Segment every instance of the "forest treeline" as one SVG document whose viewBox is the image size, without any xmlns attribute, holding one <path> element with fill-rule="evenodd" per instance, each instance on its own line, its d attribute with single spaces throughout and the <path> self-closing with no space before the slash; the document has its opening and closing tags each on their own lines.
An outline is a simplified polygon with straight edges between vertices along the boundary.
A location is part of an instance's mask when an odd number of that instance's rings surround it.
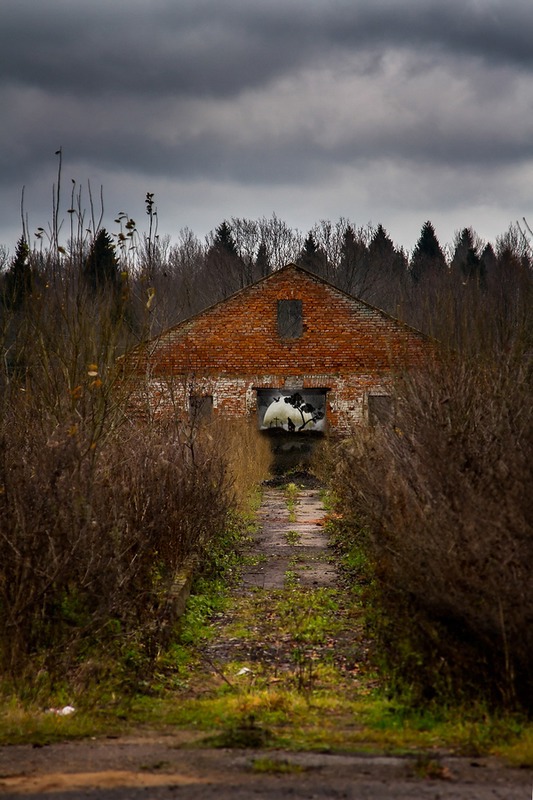
<svg viewBox="0 0 533 800">
<path fill-rule="evenodd" d="M 292 261 L 434 337 L 442 345 L 439 360 L 397 380 L 393 423 L 372 431 L 357 430 L 336 449 L 328 475 L 342 509 L 344 546 L 359 551 L 357 580 L 367 582 L 369 615 L 389 682 L 419 701 L 484 697 L 495 705 L 532 710 L 533 601 L 529 568 L 533 560 L 533 403 L 533 256 L 528 230 L 514 224 L 492 244 L 483 242 L 470 227 L 459 230 L 451 246 L 443 249 L 429 220 L 410 256 L 393 244 L 384 227 L 358 227 L 346 220 L 318 222 L 305 236 L 278 219 L 226 219 L 203 241 L 185 229 L 174 242 L 158 233 L 154 195 L 146 194 L 147 233 L 126 214 L 119 214 L 110 232 L 73 197 L 66 236 L 56 213 L 48 229 L 38 229 L 34 246 L 26 228 L 12 257 L 4 249 L 0 284 L 0 672 L 16 681 L 38 671 L 53 681 L 74 675 L 79 687 L 110 672 L 110 658 L 126 674 L 142 681 L 157 668 L 172 630 L 171 600 L 175 578 L 186 563 L 202 564 L 232 528 L 237 501 L 269 466 L 264 442 L 245 427 L 206 435 L 177 409 L 174 418 L 142 427 L 128 416 L 128 397 L 114 370 L 116 358 L 130 348 Z"/>
<path fill-rule="evenodd" d="M 530 297 L 533 255 L 526 230 L 514 224 L 493 243 L 483 242 L 471 227 L 457 231 L 453 244 L 442 247 L 430 220 L 423 224 L 418 242 L 410 255 L 393 243 L 383 225 L 358 227 L 346 219 L 319 222 L 305 235 L 291 228 L 275 215 L 257 220 L 238 218 L 226 219 L 202 241 L 189 229 L 181 230 L 176 241 L 158 233 L 153 194 L 146 195 L 147 231 L 140 233 L 134 220 L 121 213 L 115 221 L 114 231 L 109 232 L 93 218 L 88 227 L 84 214 L 74 207 L 70 209 L 70 233 L 63 245 L 59 245 L 61 225 L 38 229 L 31 249 L 27 229 L 19 241 L 14 255 L 10 258 L 6 247 L 0 249 L 0 289 L 4 310 L 18 312 L 30 296 L 34 305 L 54 303 L 53 294 L 67 294 L 86 304 L 105 299 L 113 305 L 116 318 L 124 321 L 122 348 L 158 333 L 293 261 L 349 293 L 454 346 L 467 347 L 470 335 L 465 329 L 466 317 L 476 316 L 480 308 L 494 317 L 494 330 L 490 336 L 505 347 L 503 327 L 511 328 Z"/>
</svg>

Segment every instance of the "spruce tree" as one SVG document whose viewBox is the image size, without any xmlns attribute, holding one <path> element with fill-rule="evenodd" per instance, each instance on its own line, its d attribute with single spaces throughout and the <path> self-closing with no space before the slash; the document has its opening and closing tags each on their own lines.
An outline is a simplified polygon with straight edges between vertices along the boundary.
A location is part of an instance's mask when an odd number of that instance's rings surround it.
<svg viewBox="0 0 533 800">
<path fill-rule="evenodd" d="M 208 251 L 206 260 L 207 272 L 215 283 L 219 286 L 223 297 L 227 297 L 238 289 L 243 288 L 247 282 L 244 264 L 239 254 L 229 223 L 225 219 L 215 230 L 213 242 Z"/>
<path fill-rule="evenodd" d="M 102 228 L 93 241 L 90 251 L 84 265 L 83 272 L 84 277 L 90 289 L 94 292 L 110 290 L 115 291 L 119 286 L 120 281 L 119 264 L 112 239 L 106 230 Z"/>
<path fill-rule="evenodd" d="M 324 277 L 327 273 L 327 259 L 326 255 L 318 245 L 311 230 L 304 242 L 304 245 L 299 255 L 297 263 L 301 266 L 314 273 Z"/>
<path fill-rule="evenodd" d="M 359 294 L 363 287 L 363 280 L 368 264 L 368 249 L 363 239 L 357 237 L 351 225 L 347 225 L 343 235 L 343 239 L 340 254 L 339 265 L 337 275 L 337 282 L 340 288 L 350 293 Z"/>
<path fill-rule="evenodd" d="M 33 286 L 33 280 L 34 276 L 29 257 L 30 253 L 28 245 L 23 236 L 17 242 L 15 254 L 11 264 L 4 277 L 3 296 L 3 302 L 6 308 L 17 310 L 22 307 L 25 301 L 31 294 Z"/>
<path fill-rule="evenodd" d="M 342 243 L 339 262 L 339 272 L 343 275 L 352 275 L 358 260 L 358 244 L 353 229 L 351 225 L 347 225 L 343 234 L 343 238 Z"/>
<path fill-rule="evenodd" d="M 261 277 L 266 277 L 271 271 L 271 266 L 269 261 L 267 248 L 263 239 L 258 248 L 257 254 L 255 262 L 255 270 L 257 274 Z"/>
<path fill-rule="evenodd" d="M 378 270 L 383 274 L 387 274 L 391 277 L 402 279 L 405 273 L 405 257 L 402 251 L 397 251 L 391 239 L 382 224 L 379 224 L 370 242 L 368 249 L 370 268 Z"/>
<path fill-rule="evenodd" d="M 231 228 L 228 222 L 225 219 L 215 230 L 215 234 L 213 247 L 221 253 L 238 258 L 239 256 L 238 250 L 232 234 Z"/>
<path fill-rule="evenodd" d="M 388 262 L 392 262 L 396 253 L 394 245 L 387 233 L 382 224 L 379 224 L 373 235 L 369 245 L 369 256 L 373 261 L 385 263 Z"/>
<path fill-rule="evenodd" d="M 422 228 L 421 234 L 413 252 L 411 263 L 411 276 L 414 282 L 418 283 L 422 278 L 445 274 L 447 266 L 445 257 L 439 243 L 432 224 L 430 221 L 426 221 Z"/>
<path fill-rule="evenodd" d="M 493 247 L 490 243 L 487 243 L 483 250 L 480 257 L 483 273 L 485 277 L 489 276 L 496 272 L 498 265 L 498 260 Z"/>
<path fill-rule="evenodd" d="M 485 276 L 485 267 L 479 255 L 474 233 L 471 228 L 464 228 L 456 237 L 454 254 L 451 263 L 451 269 L 459 278 L 469 280 L 477 280 L 480 284 L 484 282 Z"/>
</svg>

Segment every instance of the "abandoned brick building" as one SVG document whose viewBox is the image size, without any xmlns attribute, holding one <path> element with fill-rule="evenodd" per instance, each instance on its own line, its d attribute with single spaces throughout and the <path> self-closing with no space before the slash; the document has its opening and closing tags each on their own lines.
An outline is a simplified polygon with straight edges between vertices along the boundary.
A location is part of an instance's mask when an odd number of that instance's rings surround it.
<svg viewBox="0 0 533 800">
<path fill-rule="evenodd" d="M 420 361 L 427 349 L 427 340 L 422 334 L 375 308 L 341 291 L 322 279 L 293 264 L 289 264 L 256 283 L 169 329 L 129 353 L 123 361 L 131 375 L 145 376 L 145 397 L 153 413 L 160 414 L 176 408 L 179 413 L 196 414 L 214 419 L 220 416 L 255 418 L 260 430 L 296 435 L 328 431 L 346 433 L 355 424 L 372 420 L 383 411 L 394 373 Z"/>
</svg>

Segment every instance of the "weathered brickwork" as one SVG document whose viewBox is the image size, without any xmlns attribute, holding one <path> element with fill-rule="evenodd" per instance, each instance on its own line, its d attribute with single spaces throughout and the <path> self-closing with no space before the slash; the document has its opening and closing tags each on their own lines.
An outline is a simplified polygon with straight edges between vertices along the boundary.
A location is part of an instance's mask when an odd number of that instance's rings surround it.
<svg viewBox="0 0 533 800">
<path fill-rule="evenodd" d="M 288 266 L 171 329 L 129 354 L 124 361 L 126 369 L 138 376 L 147 376 L 148 399 L 153 409 L 161 411 L 174 407 L 187 411 L 191 395 L 212 397 L 213 415 L 243 416 L 257 413 L 257 389 L 303 390 L 312 388 L 326 389 L 326 420 L 330 430 L 345 431 L 368 416 L 368 396 L 386 394 L 393 373 L 420 361 L 428 351 L 428 343 L 423 335 L 374 308 L 341 292 L 326 282 L 294 265 Z M 278 300 L 301 300 L 302 330 L 297 338 L 281 338 L 278 332 Z"/>
</svg>

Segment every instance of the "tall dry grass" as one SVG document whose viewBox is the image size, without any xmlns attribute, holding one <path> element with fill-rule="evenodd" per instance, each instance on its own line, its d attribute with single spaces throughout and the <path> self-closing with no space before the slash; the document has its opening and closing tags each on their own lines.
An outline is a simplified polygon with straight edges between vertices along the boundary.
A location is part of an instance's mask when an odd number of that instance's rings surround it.
<svg viewBox="0 0 533 800">
<path fill-rule="evenodd" d="M 231 419 L 227 418 L 218 423 L 213 437 L 222 451 L 227 465 L 228 475 L 233 489 L 235 502 L 238 509 L 245 510 L 249 504 L 251 495 L 257 488 L 270 474 L 273 458 L 270 441 L 259 433 L 255 420 L 244 419 Z"/>
</svg>

